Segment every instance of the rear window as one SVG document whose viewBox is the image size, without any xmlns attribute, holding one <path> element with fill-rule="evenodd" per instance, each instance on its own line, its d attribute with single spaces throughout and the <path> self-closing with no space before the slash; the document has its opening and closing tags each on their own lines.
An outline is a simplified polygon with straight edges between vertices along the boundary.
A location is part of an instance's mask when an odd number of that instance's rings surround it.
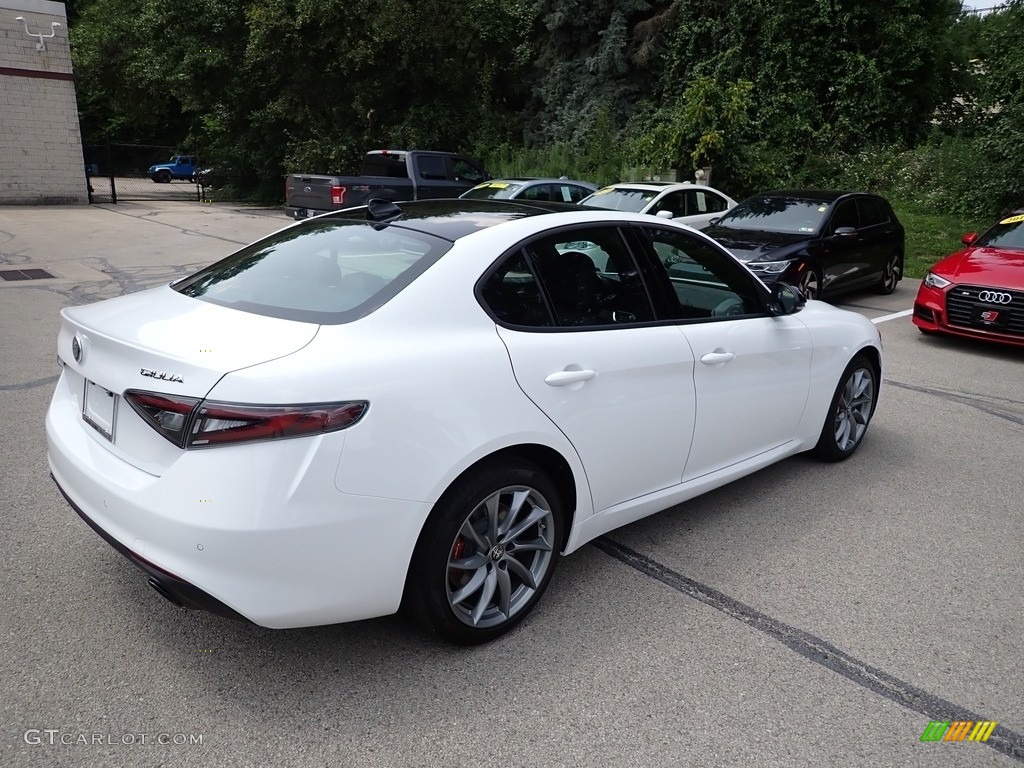
<svg viewBox="0 0 1024 768">
<path fill-rule="evenodd" d="M 364 317 L 393 297 L 446 252 L 453 244 L 434 236 L 394 226 L 377 229 L 363 221 L 322 216 L 293 226 L 249 246 L 172 286 L 178 292 L 197 299 L 261 315 L 321 324 L 338 324 Z"/>
<path fill-rule="evenodd" d="M 461 195 L 463 199 L 509 199 L 523 186 L 521 184 L 504 181 L 491 181 L 476 186 Z"/>
<path fill-rule="evenodd" d="M 634 212 L 641 212 L 659 193 L 658 191 L 633 188 L 609 188 L 599 190 L 580 202 L 581 205 L 605 209 Z"/>
</svg>

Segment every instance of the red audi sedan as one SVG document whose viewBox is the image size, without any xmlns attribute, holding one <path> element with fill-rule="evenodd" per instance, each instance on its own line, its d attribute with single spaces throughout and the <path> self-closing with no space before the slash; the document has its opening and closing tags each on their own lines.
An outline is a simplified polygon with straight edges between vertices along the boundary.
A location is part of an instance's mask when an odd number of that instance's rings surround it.
<svg viewBox="0 0 1024 768">
<path fill-rule="evenodd" d="M 931 268 L 920 286 L 913 310 L 913 323 L 924 333 L 935 332 L 1024 346 L 1024 208 L 1019 208 L 1004 217 L 979 237 L 975 232 L 964 235 L 961 241 L 968 247 L 948 256 Z"/>
</svg>

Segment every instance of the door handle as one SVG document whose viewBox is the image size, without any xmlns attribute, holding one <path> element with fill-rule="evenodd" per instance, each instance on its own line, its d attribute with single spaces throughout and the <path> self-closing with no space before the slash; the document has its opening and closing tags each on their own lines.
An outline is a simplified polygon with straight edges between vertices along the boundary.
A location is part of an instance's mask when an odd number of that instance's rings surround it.
<svg viewBox="0 0 1024 768">
<path fill-rule="evenodd" d="M 734 359 L 735 355 L 734 353 L 721 351 L 715 351 L 703 355 L 700 359 L 701 362 L 706 365 L 718 365 L 726 363 Z"/>
<path fill-rule="evenodd" d="M 596 375 L 596 371 L 583 369 L 585 370 L 565 370 L 556 372 L 549 375 L 545 378 L 545 383 L 551 386 L 563 386 L 586 381 L 593 379 Z"/>
</svg>

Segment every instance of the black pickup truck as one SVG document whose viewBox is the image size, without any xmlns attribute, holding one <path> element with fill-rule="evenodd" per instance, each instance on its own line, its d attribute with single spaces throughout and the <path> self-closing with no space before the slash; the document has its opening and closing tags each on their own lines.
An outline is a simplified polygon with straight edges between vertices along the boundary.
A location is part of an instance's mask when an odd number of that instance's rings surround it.
<svg viewBox="0 0 1024 768">
<path fill-rule="evenodd" d="M 454 153 L 427 151 L 378 150 L 366 153 L 360 176 L 335 176 L 292 174 L 286 178 L 286 212 L 297 220 L 321 213 L 362 205 L 371 198 L 385 199 L 393 202 L 433 198 L 451 198 L 492 177 L 471 159 Z"/>
</svg>

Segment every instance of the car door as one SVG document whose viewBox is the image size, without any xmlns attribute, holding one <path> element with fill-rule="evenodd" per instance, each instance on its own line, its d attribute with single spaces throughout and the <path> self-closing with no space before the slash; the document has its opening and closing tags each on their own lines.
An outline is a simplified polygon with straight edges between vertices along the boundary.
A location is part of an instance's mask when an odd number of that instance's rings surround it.
<svg viewBox="0 0 1024 768">
<path fill-rule="evenodd" d="M 675 218 L 684 217 L 686 210 L 686 201 L 683 191 L 669 191 L 662 195 L 650 205 L 646 212 L 655 215 L 665 212 L 670 214 L 669 218 Z"/>
<path fill-rule="evenodd" d="M 687 458 L 695 419 L 693 356 L 675 327 L 655 324 L 653 307 L 632 255 L 616 226 L 592 225 L 571 228 L 530 240 L 500 260 L 483 279 L 480 298 L 496 320 L 498 334 L 506 346 L 518 384 L 526 394 L 570 440 L 584 465 L 595 508 L 598 512 L 621 503 L 678 484 Z M 586 252 L 572 248 L 581 242 L 589 245 Z"/>
<path fill-rule="evenodd" d="M 417 154 L 410 157 L 412 176 L 414 182 L 415 194 L 414 199 L 427 199 L 453 196 L 454 188 L 449 178 L 449 171 L 446 157 L 442 155 L 430 154 Z"/>
<path fill-rule="evenodd" d="M 698 236 L 671 228 L 637 227 L 636 232 L 654 263 L 655 295 L 664 301 L 665 313 L 679 321 L 674 326 L 687 343 L 695 361 L 693 377 L 697 408 L 693 439 L 681 480 L 689 481 L 749 459 L 793 440 L 807 401 L 812 350 L 809 331 L 797 316 L 769 316 L 764 307 L 764 291 L 744 268 L 720 248 Z"/>
<path fill-rule="evenodd" d="M 577 203 L 593 191 L 585 187 L 574 184 L 563 183 L 554 186 L 554 192 L 551 200 L 569 203 Z"/>
<path fill-rule="evenodd" d="M 551 194 L 551 185 L 546 183 L 533 183 L 527 185 L 517 197 L 519 199 L 538 201 L 542 201 L 546 202 L 552 199 Z"/>
<path fill-rule="evenodd" d="M 895 227 L 888 214 L 887 208 L 878 197 L 863 196 L 856 199 L 860 221 L 860 234 L 865 254 L 866 268 L 859 278 L 868 284 L 880 281 L 886 262 L 891 254 L 900 250 L 895 243 Z"/>
<path fill-rule="evenodd" d="M 824 236 L 825 242 L 821 252 L 822 272 L 822 289 L 833 291 L 847 290 L 871 272 L 871 246 L 868 240 L 863 237 L 856 198 L 847 198 L 839 201 L 825 224 Z M 836 234 L 838 230 L 850 230 L 854 232 L 847 234 Z"/>
<path fill-rule="evenodd" d="M 727 199 L 706 187 L 695 186 L 684 192 L 685 200 L 685 217 L 681 221 L 695 228 L 702 230 L 709 226 L 712 219 L 720 217 L 730 207 Z"/>
</svg>

